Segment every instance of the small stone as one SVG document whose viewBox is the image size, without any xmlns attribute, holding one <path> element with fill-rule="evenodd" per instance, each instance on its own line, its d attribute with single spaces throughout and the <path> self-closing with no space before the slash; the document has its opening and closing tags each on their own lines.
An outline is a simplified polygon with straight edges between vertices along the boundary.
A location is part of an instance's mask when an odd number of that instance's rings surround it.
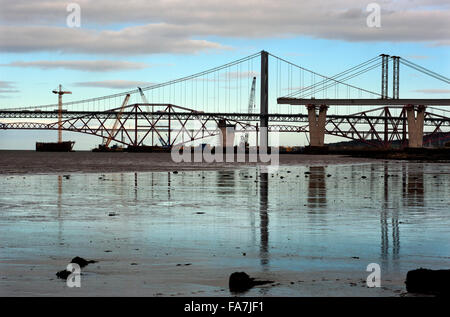
<svg viewBox="0 0 450 317">
<path fill-rule="evenodd" d="M 273 283 L 275 282 L 271 281 L 255 281 L 255 279 L 254 278 L 250 278 L 250 276 L 244 272 L 235 272 L 230 275 L 229 282 L 229 288 L 231 292 L 235 292 L 236 293 L 240 292 L 244 292 L 257 285 L 261 285 Z"/>
<path fill-rule="evenodd" d="M 62 271 L 60 271 L 56 273 L 56 276 L 61 279 L 67 280 L 68 276 L 72 273 L 70 271 L 64 270 Z"/>
<path fill-rule="evenodd" d="M 98 261 L 91 260 L 87 260 L 83 258 L 76 256 L 78 257 L 73 258 L 70 263 L 74 263 L 79 265 L 82 268 L 86 266 L 91 263 L 95 263 Z"/>
</svg>

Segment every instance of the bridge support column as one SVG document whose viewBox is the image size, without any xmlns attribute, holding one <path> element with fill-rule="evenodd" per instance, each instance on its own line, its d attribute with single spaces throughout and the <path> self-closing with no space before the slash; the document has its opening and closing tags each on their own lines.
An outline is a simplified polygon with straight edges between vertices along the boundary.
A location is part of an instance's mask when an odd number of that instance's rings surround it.
<svg viewBox="0 0 450 317">
<path fill-rule="evenodd" d="M 325 128 L 326 120 L 326 115 L 328 106 L 322 104 L 319 108 L 319 113 L 317 117 L 316 112 L 316 105 L 307 105 L 308 115 L 309 126 L 310 142 L 310 147 L 323 147 L 324 145 Z"/>
<path fill-rule="evenodd" d="M 424 120 L 424 116 L 426 107 L 422 105 L 418 106 L 417 111 L 417 117 L 414 105 L 407 105 L 405 108 L 406 110 L 408 126 L 408 136 L 409 142 L 408 146 L 411 148 L 419 148 L 423 147 L 423 142 Z"/>
<path fill-rule="evenodd" d="M 234 146 L 235 130 L 235 126 L 226 123 L 226 120 L 219 120 L 218 127 L 220 129 L 221 133 L 221 147 L 226 148 L 233 148 Z"/>
<path fill-rule="evenodd" d="M 269 75 L 268 70 L 269 72 L 268 65 L 269 57 L 268 52 L 262 50 L 261 55 L 261 68 L 260 81 L 261 79 L 260 86 L 260 115 L 261 113 L 260 122 L 260 145 L 263 149 L 268 147 L 268 85 Z"/>
</svg>

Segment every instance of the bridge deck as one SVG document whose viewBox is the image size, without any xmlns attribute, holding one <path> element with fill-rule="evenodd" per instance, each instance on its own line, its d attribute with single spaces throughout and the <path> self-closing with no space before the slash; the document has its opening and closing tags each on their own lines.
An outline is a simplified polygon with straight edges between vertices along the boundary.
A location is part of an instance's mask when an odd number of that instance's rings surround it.
<svg viewBox="0 0 450 317">
<path fill-rule="evenodd" d="M 195 113 L 191 112 L 164 113 L 158 112 L 140 112 L 136 114 L 136 112 L 122 112 L 122 118 L 127 118 L 148 119 L 152 117 L 162 120 L 174 119 L 185 120 L 193 120 L 213 118 L 225 118 L 229 120 L 240 121 L 259 121 L 262 116 L 267 116 L 270 122 L 308 122 L 308 114 L 270 114 L 266 115 L 242 113 L 213 113 L 199 112 Z M 0 119 L 28 118 L 41 119 L 58 118 L 58 113 L 53 111 L 41 111 L 37 112 L 29 111 L 0 111 Z M 80 118 L 81 117 L 88 118 L 90 117 L 102 119 L 116 119 L 118 112 L 112 111 L 100 112 L 78 111 L 68 111 L 62 113 L 62 117 L 68 119 Z M 353 115 L 336 115 L 328 114 L 327 120 L 373 120 L 384 120 L 385 116 L 376 116 L 366 115 L 362 116 L 357 114 Z M 450 124 L 450 117 L 426 117 L 424 121 L 431 122 L 441 122 L 447 125 Z M 405 121 L 406 117 L 396 117 L 395 120 Z"/>
<path fill-rule="evenodd" d="M 278 98 L 277 100 L 278 104 L 301 105 L 308 105 L 312 104 L 317 105 L 328 105 L 338 106 L 340 105 L 345 106 L 356 105 L 354 106 L 371 105 L 387 106 L 396 105 L 423 105 L 427 106 L 431 105 L 436 106 L 450 106 L 450 99 L 311 99 L 289 98 Z"/>
</svg>

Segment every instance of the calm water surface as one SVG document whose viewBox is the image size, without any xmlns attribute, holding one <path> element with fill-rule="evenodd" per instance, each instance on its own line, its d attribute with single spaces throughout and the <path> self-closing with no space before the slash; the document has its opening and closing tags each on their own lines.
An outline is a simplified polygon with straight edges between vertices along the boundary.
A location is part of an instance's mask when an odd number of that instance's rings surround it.
<svg viewBox="0 0 450 317">
<path fill-rule="evenodd" d="M 316 166 L 282 166 L 277 172 L 266 174 L 254 167 L 213 171 L 154 172 L 98 174 L 0 176 L 0 268 L 19 262 L 30 263 L 37 257 L 68 257 L 83 254 L 97 259 L 107 249 L 121 248 L 121 254 L 129 255 L 136 249 L 145 250 L 146 246 L 159 248 L 155 255 L 163 259 L 165 250 L 183 252 L 193 255 L 186 261 L 195 263 L 195 253 L 207 254 L 209 266 L 232 268 L 249 267 L 262 272 L 291 271 L 305 271 L 364 270 L 368 263 L 379 263 L 384 274 L 404 274 L 410 269 L 420 267 L 441 268 L 450 262 L 450 166 L 446 164 L 434 164 L 381 161 L 367 164 Z"/>
</svg>

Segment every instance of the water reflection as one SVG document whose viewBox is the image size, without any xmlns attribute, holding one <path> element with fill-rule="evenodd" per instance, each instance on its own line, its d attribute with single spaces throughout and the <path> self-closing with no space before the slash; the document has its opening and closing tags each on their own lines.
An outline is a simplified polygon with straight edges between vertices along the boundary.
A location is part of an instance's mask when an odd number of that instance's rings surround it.
<svg viewBox="0 0 450 317">
<path fill-rule="evenodd" d="M 223 195 L 233 194 L 235 191 L 235 185 L 236 187 L 235 178 L 235 171 L 217 171 L 217 190 L 218 194 Z"/>
<path fill-rule="evenodd" d="M 63 223 L 62 212 L 62 176 L 60 175 L 58 175 L 58 186 L 57 205 L 57 212 L 58 232 L 58 243 L 62 244 L 62 233 L 63 229 L 62 227 Z"/>
<path fill-rule="evenodd" d="M 134 186 L 135 198 L 135 202 L 139 201 L 138 200 L 138 174 L 136 173 L 134 173 Z M 123 176 L 123 174 L 120 175 Z"/>
<path fill-rule="evenodd" d="M 168 201 L 171 201 L 171 172 L 168 172 L 167 175 L 167 187 L 168 197 Z"/>
<path fill-rule="evenodd" d="M 391 219 L 392 237 L 392 258 L 394 265 L 394 269 L 398 271 L 397 260 L 399 258 L 400 246 L 400 242 L 399 219 L 398 221 L 399 211 L 398 206 L 395 206 L 395 200 L 390 201 L 390 181 L 393 179 L 389 173 L 389 168 L 388 164 L 384 164 L 384 172 L 382 176 L 383 180 L 383 200 L 380 214 L 381 232 L 381 256 L 383 269 L 387 269 L 389 261 L 389 229 L 388 224 L 389 210 L 392 211 Z M 397 180 L 395 176 L 394 181 Z"/>
<path fill-rule="evenodd" d="M 38 219 L 51 204 L 54 208 L 49 216 L 54 223 L 52 241 L 64 242 L 64 224 L 68 228 L 89 220 L 88 227 L 109 228 L 134 239 L 149 239 L 180 248 L 205 248 L 222 251 L 240 246 L 255 255 L 255 266 L 265 271 L 277 268 L 283 262 L 293 266 L 291 254 L 303 256 L 307 264 L 309 256 L 320 257 L 330 255 L 355 255 L 371 259 L 386 269 L 397 271 L 412 248 L 418 254 L 417 248 L 427 248 L 425 252 L 445 253 L 436 241 L 445 241 L 446 236 L 436 238 L 437 233 L 429 229 L 444 225 L 447 217 L 450 182 L 448 165 L 429 166 L 425 164 L 401 162 L 377 162 L 369 164 L 334 166 L 282 166 L 277 174 L 258 173 L 254 168 L 212 171 L 187 171 L 178 173 L 162 172 L 109 174 L 101 181 L 98 174 L 75 174 L 66 180 L 64 176 L 31 176 L 22 183 L 16 179 L 13 187 L 5 180 L 0 193 L 0 202 L 12 210 L 7 217 L 22 219 Z M 116 208 L 125 209 L 118 217 L 103 217 Z M 427 223 L 427 238 L 414 234 L 423 232 L 423 223 Z M 14 207 L 7 199 L 19 191 L 26 194 L 14 196 Z M 129 227 L 138 230 L 124 230 Z"/>
<path fill-rule="evenodd" d="M 327 197 L 325 168 L 324 166 L 311 166 L 309 169 L 310 175 L 309 173 L 308 190 L 308 205 L 311 213 L 315 213 L 314 208 L 325 208 L 327 205 Z"/>
<path fill-rule="evenodd" d="M 403 186 L 407 189 L 403 191 L 404 193 L 404 200 L 407 206 L 415 206 L 424 207 L 424 180 L 423 165 L 421 164 L 413 169 L 406 167 L 408 171 L 407 176 L 403 173 Z"/>
<path fill-rule="evenodd" d="M 261 173 L 260 176 L 259 186 L 260 188 L 260 204 L 259 202 L 260 210 L 260 258 L 261 264 L 265 269 L 269 262 L 269 231 L 268 226 L 269 226 L 268 203 L 268 183 L 269 185 L 268 173 Z"/>
</svg>

